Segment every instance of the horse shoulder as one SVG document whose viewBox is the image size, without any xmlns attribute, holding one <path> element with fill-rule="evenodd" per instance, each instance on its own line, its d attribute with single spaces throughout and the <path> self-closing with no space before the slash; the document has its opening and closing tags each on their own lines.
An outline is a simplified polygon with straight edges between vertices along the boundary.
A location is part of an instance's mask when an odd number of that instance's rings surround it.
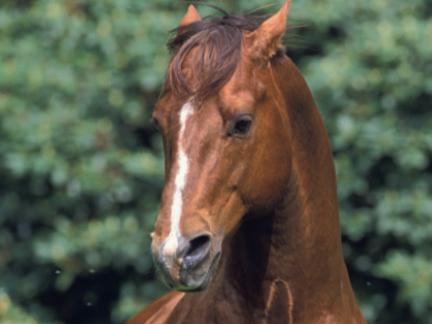
<svg viewBox="0 0 432 324">
<path fill-rule="evenodd" d="M 147 324 L 145 323 L 160 324 L 165 323 L 178 303 L 183 297 L 185 293 L 173 291 L 163 296 L 154 302 L 147 306 L 131 319 L 126 324 Z"/>
</svg>

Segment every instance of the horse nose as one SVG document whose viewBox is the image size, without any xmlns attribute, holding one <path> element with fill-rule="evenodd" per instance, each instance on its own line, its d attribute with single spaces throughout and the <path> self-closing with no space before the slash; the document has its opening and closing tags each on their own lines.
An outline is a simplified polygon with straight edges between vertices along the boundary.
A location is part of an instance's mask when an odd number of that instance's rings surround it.
<svg viewBox="0 0 432 324">
<path fill-rule="evenodd" d="M 207 233 L 201 234 L 191 239 L 187 239 L 183 238 L 179 243 L 180 243 L 177 250 L 177 258 L 184 268 L 189 270 L 194 268 L 200 264 L 207 256 L 209 253 L 211 245 L 211 235 Z"/>
</svg>

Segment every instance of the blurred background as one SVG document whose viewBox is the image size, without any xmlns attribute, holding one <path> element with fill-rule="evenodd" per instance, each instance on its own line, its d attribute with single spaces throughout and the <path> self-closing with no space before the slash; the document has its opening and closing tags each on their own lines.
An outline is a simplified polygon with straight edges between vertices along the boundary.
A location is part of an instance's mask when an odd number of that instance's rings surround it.
<svg viewBox="0 0 432 324">
<path fill-rule="evenodd" d="M 149 122 L 152 108 L 158 96 L 168 59 L 165 43 L 186 9 L 186 2 L 170 0 L 0 0 L 0 323 L 120 323 L 165 291 L 155 277 L 149 249 L 149 235 L 156 215 L 163 178 L 161 139 Z M 428 0 L 352 0 L 295 0 L 289 21 L 298 26 L 288 36 L 288 53 L 300 67 L 314 94 L 331 137 L 337 170 L 345 255 L 357 296 L 370 323 L 432 323 L 432 3 Z M 213 1 L 229 12 L 244 13 L 268 5 L 268 0 Z M 263 13 L 276 12 L 279 2 L 264 8 Z M 199 6 L 203 15 L 215 13 L 212 9 Z"/>
</svg>

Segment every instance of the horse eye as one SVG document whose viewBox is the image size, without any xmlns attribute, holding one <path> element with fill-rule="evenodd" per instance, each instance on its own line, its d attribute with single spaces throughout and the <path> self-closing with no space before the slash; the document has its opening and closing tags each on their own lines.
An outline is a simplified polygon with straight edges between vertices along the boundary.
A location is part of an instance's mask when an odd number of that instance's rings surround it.
<svg viewBox="0 0 432 324">
<path fill-rule="evenodd" d="M 242 136 L 247 135 L 251 127 L 252 123 L 252 117 L 249 115 L 242 115 L 235 118 L 229 133 L 230 136 Z"/>
</svg>

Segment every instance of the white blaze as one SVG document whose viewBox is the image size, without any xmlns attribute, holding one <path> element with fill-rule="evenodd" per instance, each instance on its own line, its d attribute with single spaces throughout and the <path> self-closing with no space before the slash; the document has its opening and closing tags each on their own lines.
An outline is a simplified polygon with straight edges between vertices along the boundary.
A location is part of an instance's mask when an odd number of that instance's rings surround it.
<svg viewBox="0 0 432 324">
<path fill-rule="evenodd" d="M 188 157 L 182 144 L 182 141 L 186 125 L 188 119 L 194 112 L 193 106 L 191 104 L 189 100 L 188 102 L 184 104 L 179 113 L 180 125 L 180 129 L 178 139 L 178 149 L 177 162 L 178 168 L 175 180 L 175 187 L 172 202 L 170 219 L 171 223 L 170 232 L 167 238 L 164 250 L 164 254 L 169 255 L 174 255 L 177 249 L 178 242 L 177 241 L 180 234 L 180 222 L 183 204 L 183 190 L 185 186 L 189 165 Z"/>
</svg>

